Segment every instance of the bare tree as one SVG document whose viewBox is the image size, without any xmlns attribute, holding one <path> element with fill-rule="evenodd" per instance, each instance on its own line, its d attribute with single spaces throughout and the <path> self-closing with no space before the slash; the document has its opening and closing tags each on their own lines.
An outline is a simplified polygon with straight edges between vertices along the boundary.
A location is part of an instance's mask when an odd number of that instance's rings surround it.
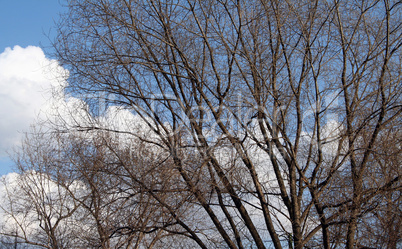
<svg viewBox="0 0 402 249">
<path fill-rule="evenodd" d="M 168 151 L 174 166 L 171 173 L 180 176 L 183 183 L 207 216 L 220 239 L 216 240 L 230 248 L 247 248 L 249 243 L 260 249 L 272 244 L 276 248 L 282 248 L 288 241 L 290 246 L 300 248 L 315 240 L 325 248 L 329 248 L 331 243 L 331 227 L 344 226 L 346 248 L 356 248 L 360 220 L 373 210 L 372 202 L 390 189 L 400 189 L 400 169 L 374 187 L 365 184 L 371 180 L 370 172 L 375 166 L 373 158 L 381 136 L 393 129 L 398 131 L 401 111 L 400 62 L 401 35 L 400 2 L 392 1 L 201 1 L 69 1 L 70 12 L 62 22 L 55 46 L 60 62 L 70 70 L 69 89 L 77 93 L 96 95 L 102 91 L 108 103 L 125 107 L 143 117 L 161 140 L 158 145 Z M 197 164 L 189 163 L 186 156 L 190 151 L 202 160 Z M 197 235 L 196 240 L 202 248 L 206 246 L 202 236 Z M 220 158 L 223 148 L 227 148 L 227 153 Z"/>
<path fill-rule="evenodd" d="M 277 1 L 273 0 L 229 1 L 212 0 L 202 1 L 117 0 L 113 1 L 71 0 L 68 4 L 70 10 L 60 24 L 55 45 L 57 59 L 70 71 L 68 91 L 86 100 L 93 116 L 102 117 L 99 100 L 107 106 L 118 106 L 140 117 L 150 133 L 145 135 L 128 129 L 111 129 L 100 125 L 77 124 L 74 129 L 82 132 L 107 131 L 110 136 L 124 136 L 125 141 L 137 146 L 122 146 L 106 136 L 88 143 L 90 150 L 70 151 L 83 164 L 75 169 L 90 188 L 90 195 L 80 202 L 97 222 L 99 238 L 112 238 L 116 233 L 134 235 L 137 239 L 146 234 L 158 235 L 148 245 L 163 246 L 168 240 L 180 244 L 180 238 L 202 248 L 268 248 L 338 247 L 355 248 L 370 243 L 383 246 L 382 229 L 398 234 L 385 220 L 392 218 L 390 201 L 400 200 L 401 166 L 397 158 L 401 151 L 401 64 L 402 26 L 401 1 Z M 126 221 L 117 219 L 122 211 L 135 209 L 136 195 L 141 194 L 146 208 L 139 212 L 142 228 L 138 230 L 122 225 Z M 98 209 L 114 205 L 113 192 L 117 190 L 116 196 L 126 196 L 127 202 L 105 212 Z M 99 211 L 115 222 L 111 231 L 109 224 L 100 222 Z M 145 147 L 143 156 L 133 156 L 133 151 Z M 400 242 L 390 238 L 387 246 L 394 248 Z M 367 228 L 380 223 L 385 224 L 374 232 Z M 153 213 L 146 213 L 149 205 L 156 208 Z M 106 239 L 99 246 L 110 247 Z M 129 125 L 135 126 L 135 121 L 126 120 Z M 374 234 L 378 239 L 367 239 Z M 392 202 L 399 208 L 401 202 Z"/>
<path fill-rule="evenodd" d="M 178 238 L 181 232 L 176 228 L 180 213 L 185 212 L 191 204 L 181 205 L 175 197 L 175 204 L 168 205 L 171 210 L 175 207 L 174 213 L 177 217 L 173 219 L 161 204 L 171 202 L 171 196 L 164 196 L 164 191 L 174 192 L 178 185 L 171 180 L 175 177 L 161 169 L 169 162 L 165 160 L 163 153 L 149 150 L 149 146 L 125 141 L 124 145 L 118 144 L 119 138 L 111 139 L 109 131 L 79 133 L 75 132 L 60 133 L 55 129 L 45 132 L 37 130 L 28 135 L 16 158 L 16 164 L 20 173 L 4 178 L 1 186 L 6 190 L 2 198 L 4 202 L 0 205 L 4 217 L 0 231 L 5 245 L 15 246 L 25 245 L 42 248 L 153 248 L 168 240 L 173 243 L 179 240 L 170 238 L 174 230 Z M 158 192 L 158 187 L 165 190 Z M 148 173 L 152 169 L 155 173 Z"/>
</svg>

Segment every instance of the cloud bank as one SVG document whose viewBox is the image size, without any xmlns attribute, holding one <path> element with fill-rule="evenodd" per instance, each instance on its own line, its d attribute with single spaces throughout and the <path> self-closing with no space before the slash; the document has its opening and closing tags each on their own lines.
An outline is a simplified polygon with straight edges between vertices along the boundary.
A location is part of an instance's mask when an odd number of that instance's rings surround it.
<svg viewBox="0 0 402 249">
<path fill-rule="evenodd" d="M 5 157 L 12 147 L 18 145 L 22 137 L 24 132 L 28 131 L 31 124 L 46 111 L 48 101 L 52 95 L 51 89 L 58 87 L 63 84 L 67 71 L 63 69 L 58 65 L 57 61 L 47 58 L 41 48 L 33 46 L 29 46 L 25 48 L 16 45 L 14 48 L 7 48 L 0 55 L 0 117 L 0 158 Z"/>
</svg>

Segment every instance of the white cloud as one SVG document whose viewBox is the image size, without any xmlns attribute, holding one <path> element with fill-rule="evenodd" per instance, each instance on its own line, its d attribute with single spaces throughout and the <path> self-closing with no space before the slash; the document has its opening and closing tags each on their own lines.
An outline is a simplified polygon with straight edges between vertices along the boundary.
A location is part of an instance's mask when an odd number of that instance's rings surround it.
<svg viewBox="0 0 402 249">
<path fill-rule="evenodd" d="M 94 117 L 89 114 L 87 105 L 84 101 L 74 97 L 65 95 L 64 88 L 67 84 L 68 71 L 62 68 L 57 61 L 47 58 L 41 48 L 33 46 L 29 46 L 25 48 L 16 45 L 14 48 L 6 48 L 4 52 L 0 54 L 0 114 L 2 118 L 0 120 L 0 158 L 6 158 L 7 152 L 11 152 L 12 148 L 19 145 L 25 132 L 30 131 L 30 126 L 41 120 L 42 121 L 47 120 L 52 129 L 58 128 L 63 129 L 70 129 L 77 126 L 84 127 L 98 126 L 138 133 L 150 138 L 150 130 L 145 122 L 141 122 L 141 118 L 126 110 L 110 106 L 103 117 Z"/>
<path fill-rule="evenodd" d="M 40 115 L 40 111 L 51 96 L 51 89 L 63 84 L 62 78 L 68 72 L 57 65 L 57 61 L 46 58 L 45 54 L 39 47 L 29 46 L 25 48 L 16 46 L 13 48 L 6 48 L 4 52 L 0 54 L 0 153 L 0 157 L 6 156 L 6 151 L 20 142 L 23 132 L 28 131 L 29 127 L 35 120 Z"/>
</svg>

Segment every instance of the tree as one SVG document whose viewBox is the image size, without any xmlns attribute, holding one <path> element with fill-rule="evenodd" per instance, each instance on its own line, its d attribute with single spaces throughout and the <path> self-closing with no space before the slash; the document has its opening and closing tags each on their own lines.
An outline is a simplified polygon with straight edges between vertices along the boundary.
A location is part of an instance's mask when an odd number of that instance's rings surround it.
<svg viewBox="0 0 402 249">
<path fill-rule="evenodd" d="M 277 1 L 273 0 L 229 1 L 171 1 L 147 0 L 81 1 L 71 0 L 68 4 L 70 10 L 60 24 L 55 45 L 56 55 L 60 63 L 70 71 L 68 91 L 76 96 L 84 96 L 94 117 L 102 118 L 102 107 L 118 106 L 141 118 L 151 132 L 145 136 L 130 129 L 115 129 L 94 124 L 77 124 L 74 129 L 83 132 L 100 130 L 121 136 L 149 149 L 149 153 L 158 148 L 161 160 L 151 160 L 155 155 L 131 158 L 134 148 L 118 149 L 114 139 L 107 140 L 107 164 L 101 164 L 102 176 L 114 178 L 106 186 L 125 193 L 125 186 L 138 186 L 158 209 L 144 224 L 151 224 L 152 229 L 141 232 L 151 234 L 160 230 L 170 239 L 181 238 L 202 248 L 268 248 L 338 247 L 355 248 L 370 243 L 383 243 L 368 239 L 373 234 L 378 236 L 391 226 L 385 225 L 374 232 L 368 228 L 382 222 L 382 212 L 387 212 L 387 203 L 399 198 L 401 186 L 401 166 L 398 160 L 385 154 L 392 144 L 392 155 L 401 154 L 401 50 L 402 42 L 401 5 L 400 1 Z M 91 184 L 95 181 L 86 165 L 80 174 Z M 388 246 L 392 248 L 399 244 L 390 238 Z M 103 194 L 97 200 L 111 203 Z M 128 127 L 136 125 L 135 121 L 127 120 Z M 164 236 L 157 239 L 163 248 Z M 126 230 L 137 238 L 135 231 Z M 162 217 L 162 222 L 151 222 Z M 111 165 L 119 165 L 109 171 Z"/>
<path fill-rule="evenodd" d="M 152 248 L 160 241 L 168 239 L 171 243 L 175 242 L 164 230 L 177 225 L 164 216 L 160 203 L 167 200 L 160 198 L 156 204 L 147 190 L 156 183 L 146 175 L 142 176 L 142 170 L 149 171 L 161 159 L 156 156 L 151 159 L 147 154 L 151 153 L 148 147 L 131 141 L 130 150 L 136 150 L 139 154 L 127 153 L 125 145 L 117 144 L 117 140 L 111 139 L 108 132 L 91 132 L 83 134 L 74 132 L 60 133 L 53 130 L 49 132 L 34 130 L 27 138 L 15 160 L 20 173 L 4 178 L 2 186 L 6 193 L 0 206 L 4 219 L 1 225 L 0 234 L 5 245 L 9 244 L 13 246 L 24 245 L 41 248 L 139 248 L 143 247 Z M 166 184 L 173 176 L 169 175 L 157 182 Z M 166 174 L 159 169 L 152 176 Z M 176 215 L 183 206 L 177 208 Z M 152 196 L 160 196 L 155 192 Z M 172 189 L 177 185 L 171 184 Z M 152 192 L 157 190 L 152 187 Z"/>
</svg>

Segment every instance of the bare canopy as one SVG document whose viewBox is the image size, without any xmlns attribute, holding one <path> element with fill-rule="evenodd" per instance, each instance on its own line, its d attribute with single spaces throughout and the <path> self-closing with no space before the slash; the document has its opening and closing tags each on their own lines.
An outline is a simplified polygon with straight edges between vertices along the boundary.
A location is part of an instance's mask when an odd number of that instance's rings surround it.
<svg viewBox="0 0 402 249">
<path fill-rule="evenodd" d="M 87 163 L 82 156 L 77 158 L 77 177 L 81 179 L 104 200 L 111 192 L 126 196 L 127 200 L 141 194 L 143 209 L 131 209 L 116 200 L 104 205 L 124 205 L 117 214 L 127 218 L 139 211 L 147 222 L 131 224 L 115 222 L 102 233 L 103 239 L 128 236 L 127 247 L 141 244 L 140 236 L 153 236 L 152 246 L 166 247 L 166 243 L 204 248 L 353 248 L 365 246 L 396 248 L 400 243 L 401 233 L 397 224 L 401 222 L 401 113 L 402 3 L 397 1 L 351 1 L 201 0 L 197 1 L 117 0 L 95 0 L 68 2 L 70 11 L 61 22 L 55 42 L 56 55 L 61 64 L 70 71 L 67 90 L 75 96 L 84 96 L 93 116 L 102 117 L 102 107 L 118 106 L 141 118 L 151 135 L 143 136 L 131 130 L 114 129 L 103 126 L 77 124 L 73 130 L 82 132 L 101 131 L 90 145 L 98 153 L 89 153 L 90 157 L 99 156 L 99 164 Z M 115 138 L 122 134 L 136 139 L 123 141 Z M 93 218 L 113 220 L 117 217 L 110 216 Z M 106 181 L 114 187 L 101 187 Z M 78 150 L 68 150 L 70 154 L 82 152 Z M 89 211 L 97 205 L 85 207 Z"/>
</svg>

